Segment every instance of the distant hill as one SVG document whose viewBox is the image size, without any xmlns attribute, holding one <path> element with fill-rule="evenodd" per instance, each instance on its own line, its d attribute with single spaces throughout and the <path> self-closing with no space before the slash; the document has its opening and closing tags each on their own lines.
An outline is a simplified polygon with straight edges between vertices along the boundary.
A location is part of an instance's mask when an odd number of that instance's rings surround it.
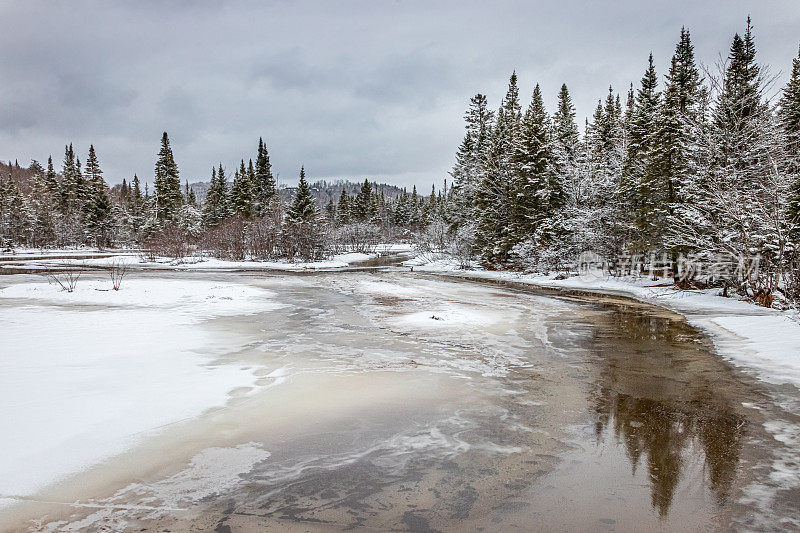
<svg viewBox="0 0 800 533">
<path fill-rule="evenodd" d="M 320 180 L 310 184 L 312 194 L 320 207 L 327 205 L 332 199 L 338 200 L 344 188 L 350 196 L 358 193 L 364 181 L 355 182 L 347 180 L 338 180 L 331 182 L 324 180 Z M 27 193 L 32 186 L 33 172 L 26 167 L 18 165 L 16 161 L 11 162 L 0 162 L 0 178 L 5 179 L 10 174 L 22 191 Z M 372 181 L 373 188 L 384 194 L 387 199 L 394 199 L 402 194 L 403 188 L 397 186 Z M 202 202 L 205 198 L 210 182 L 195 182 L 188 185 L 194 191 L 198 202 Z M 289 202 L 293 197 L 297 188 L 280 185 L 279 190 L 283 201 Z M 120 188 L 120 183 L 110 187 L 112 191 L 118 192 Z M 418 191 L 419 196 L 427 196 L 428 191 Z M 227 185 L 231 185 L 230 179 Z"/>
<path fill-rule="evenodd" d="M 331 182 L 321 180 L 310 184 L 310 188 L 318 206 L 323 207 L 329 203 L 331 199 L 338 199 L 343 189 L 351 196 L 358 192 L 364 182 L 352 182 L 348 180 L 338 180 Z M 402 194 L 403 188 L 389 184 L 372 182 L 373 188 L 377 188 L 378 192 L 383 192 L 387 199 L 394 199 Z M 210 184 L 209 182 L 195 182 L 188 185 L 194 192 L 199 202 L 203 202 Z M 297 187 L 287 187 L 280 184 L 279 189 L 282 200 L 286 202 L 290 201 L 293 197 Z"/>
<path fill-rule="evenodd" d="M 8 176 L 12 176 L 17 185 L 23 192 L 28 193 L 33 184 L 33 172 L 26 167 L 20 166 L 16 161 L 10 162 L 0 162 L 0 179 L 5 180 Z"/>
</svg>

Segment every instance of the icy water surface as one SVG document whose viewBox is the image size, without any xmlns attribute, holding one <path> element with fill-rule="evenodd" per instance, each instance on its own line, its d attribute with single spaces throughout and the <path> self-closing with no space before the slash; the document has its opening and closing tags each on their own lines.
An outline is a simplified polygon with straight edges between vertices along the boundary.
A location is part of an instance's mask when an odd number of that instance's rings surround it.
<svg viewBox="0 0 800 533">
<path fill-rule="evenodd" d="M 433 531 L 591 531 L 782 530 L 799 528 L 798 391 L 763 384 L 723 362 L 709 343 L 675 314 L 630 302 L 548 295 L 395 271 L 294 275 L 224 275 L 224 279 L 269 288 L 286 307 L 252 315 L 215 318 L 202 324 L 217 338 L 218 364 L 247 364 L 260 378 L 257 389 L 234 392 L 227 406 L 167 431 L 114 465 L 105 465 L 87 486 L 78 477 L 62 497 L 79 506 L 31 506 L 26 512 L 45 530 L 261 531 L 266 530 L 333 531 L 352 529 Z"/>
</svg>

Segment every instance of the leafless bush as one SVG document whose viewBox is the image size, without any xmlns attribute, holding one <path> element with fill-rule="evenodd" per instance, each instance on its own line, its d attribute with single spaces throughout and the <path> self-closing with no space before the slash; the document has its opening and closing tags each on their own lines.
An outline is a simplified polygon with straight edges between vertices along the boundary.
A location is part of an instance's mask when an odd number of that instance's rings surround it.
<svg viewBox="0 0 800 533">
<path fill-rule="evenodd" d="M 80 272 L 68 270 L 60 272 L 53 272 L 48 275 L 51 283 L 55 283 L 59 285 L 61 289 L 69 293 L 73 292 L 80 277 Z"/>
<path fill-rule="evenodd" d="M 215 257 L 223 259 L 244 260 L 247 247 L 247 225 L 242 217 L 237 216 L 224 221 L 217 226 L 207 230 L 202 242 L 203 248 L 209 252 Z"/>
<path fill-rule="evenodd" d="M 110 270 L 110 274 L 112 285 L 113 290 L 118 291 L 121 285 L 123 279 L 127 273 L 129 266 L 127 262 L 122 259 L 116 259 L 112 262 Z"/>
<path fill-rule="evenodd" d="M 475 256 L 474 250 L 475 244 L 475 235 L 473 226 L 461 226 L 452 234 L 450 243 L 448 247 L 451 255 L 458 260 L 460 269 L 468 269 Z"/>
<path fill-rule="evenodd" d="M 321 258 L 324 254 L 325 250 L 325 229 L 324 225 L 317 222 L 286 222 L 283 227 L 281 238 L 281 250 L 284 256 L 290 260 L 294 260 L 299 257 L 302 260 L 306 262 Z"/>
<path fill-rule="evenodd" d="M 143 253 L 149 261 L 153 261 L 158 257 L 169 257 L 180 261 L 190 254 L 191 248 L 185 231 L 178 227 L 173 226 L 169 226 L 150 236 L 145 242 L 145 250 Z"/>
<path fill-rule="evenodd" d="M 277 253 L 276 249 L 279 244 L 281 236 L 281 227 L 280 220 L 273 216 L 268 216 L 257 218 L 250 222 L 248 232 L 247 250 L 251 258 L 255 260 L 266 260 L 273 259 Z"/>
<path fill-rule="evenodd" d="M 339 226 L 332 231 L 331 239 L 334 253 L 345 252 L 353 252 L 370 253 L 374 252 L 381 239 L 381 228 L 375 224 L 365 223 L 353 223 Z"/>
</svg>

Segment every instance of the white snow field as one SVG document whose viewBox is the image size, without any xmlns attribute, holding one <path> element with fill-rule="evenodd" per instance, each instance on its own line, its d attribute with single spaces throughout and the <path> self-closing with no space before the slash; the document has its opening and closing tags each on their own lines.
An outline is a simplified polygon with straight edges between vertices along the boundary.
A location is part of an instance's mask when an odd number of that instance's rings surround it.
<svg viewBox="0 0 800 533">
<path fill-rule="evenodd" d="M 701 329 L 711 337 L 721 355 L 737 365 L 753 371 L 761 379 L 774 384 L 789 383 L 800 388 L 800 323 L 788 312 L 760 307 L 748 302 L 720 296 L 720 289 L 684 291 L 674 288 L 668 279 L 651 280 L 647 278 L 616 278 L 600 275 L 576 276 L 556 280 L 554 275 L 546 276 L 507 271 L 461 270 L 453 261 L 441 260 L 428 262 L 417 258 L 404 263 L 418 270 L 441 273 L 466 278 L 505 281 L 541 287 L 591 292 L 597 294 L 623 296 L 666 308 L 684 315 L 690 324 Z"/>
<path fill-rule="evenodd" d="M 209 317 L 246 314 L 278 307 L 269 291 L 233 283 L 187 280 L 125 279 L 119 292 L 111 290 L 108 279 L 100 281 L 81 280 L 72 294 L 48 283 L 15 284 L 0 290 L 0 297 L 7 305 L 0 306 L 0 392 L 3 408 L 0 412 L 0 427 L 6 428 L 0 446 L 0 505 L 14 503 L 10 498 L 24 497 L 62 478 L 85 469 L 134 446 L 143 436 L 173 423 L 196 416 L 211 407 L 225 404 L 233 388 L 252 386 L 256 379 L 251 370 L 230 364 L 214 364 L 210 336 L 198 322 Z"/>
</svg>

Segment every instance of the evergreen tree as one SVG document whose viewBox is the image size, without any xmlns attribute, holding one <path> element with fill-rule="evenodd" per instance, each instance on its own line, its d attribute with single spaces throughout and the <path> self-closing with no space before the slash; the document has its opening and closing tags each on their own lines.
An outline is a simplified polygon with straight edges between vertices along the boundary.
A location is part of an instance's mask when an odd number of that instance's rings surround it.
<svg viewBox="0 0 800 533">
<path fill-rule="evenodd" d="M 800 51 L 797 58 L 793 59 L 791 74 L 789 81 L 783 92 L 779 107 L 779 117 L 786 139 L 785 147 L 789 161 L 785 170 L 791 175 L 791 183 L 788 200 L 787 215 L 788 220 L 792 227 L 791 236 L 796 241 L 800 240 Z"/>
<path fill-rule="evenodd" d="M 134 239 L 138 238 L 140 231 L 144 225 L 146 216 L 145 209 L 145 197 L 143 196 L 138 175 L 135 174 L 132 183 L 131 190 L 128 197 L 128 201 L 127 210 L 130 223 L 130 231 Z"/>
<path fill-rule="evenodd" d="M 233 212 L 247 218 L 251 217 L 253 213 L 253 189 L 250 180 L 250 176 L 242 159 L 239 170 L 235 174 L 230 194 L 231 206 Z"/>
<path fill-rule="evenodd" d="M 569 192 L 568 196 L 577 197 L 579 193 L 580 181 L 578 175 L 578 170 L 580 162 L 581 150 L 578 127 L 575 121 L 576 112 L 566 84 L 562 84 L 558 97 L 557 109 L 553 116 L 554 134 L 554 155 L 557 161 L 556 165 L 564 178 L 565 184 Z"/>
<path fill-rule="evenodd" d="M 287 211 L 287 217 L 290 222 L 295 223 L 306 223 L 315 222 L 317 215 L 316 205 L 305 177 L 304 167 L 301 167 L 299 185 L 292 203 Z"/>
<path fill-rule="evenodd" d="M 338 224 L 348 224 L 351 220 L 351 200 L 347 192 L 345 187 L 343 187 L 339 198 L 336 210 L 337 220 Z"/>
<path fill-rule="evenodd" d="M 228 192 L 224 169 L 220 163 L 218 170 L 212 166 L 212 174 L 210 186 L 207 192 L 202 211 L 202 223 L 206 226 L 216 226 L 229 215 Z"/>
<path fill-rule="evenodd" d="M 645 244 L 653 251 L 664 250 L 664 233 L 669 230 L 676 209 L 684 200 L 684 190 L 690 175 L 694 173 L 693 164 L 698 127 L 703 116 L 700 73 L 696 65 L 689 31 L 683 27 L 666 78 L 665 93 L 658 110 L 655 137 L 645 162 L 645 177 L 652 200 L 649 205 L 650 209 L 642 213 L 650 222 Z M 681 250 L 671 249 L 673 256 Z"/>
<path fill-rule="evenodd" d="M 29 200 L 31 218 L 30 223 L 30 244 L 35 247 L 45 246 L 53 242 L 55 238 L 55 222 L 53 210 L 55 195 L 48 185 L 47 174 L 38 162 L 34 161 L 30 168 L 34 173 L 34 181 Z"/>
<path fill-rule="evenodd" d="M 480 93 L 471 98 L 469 108 L 465 116 L 466 126 L 465 136 L 458 150 L 456 158 L 456 163 L 450 174 L 453 178 L 452 203 L 449 216 L 454 225 L 464 225 L 473 219 L 477 190 L 483 179 L 483 171 L 490 139 L 490 135 L 494 117 L 494 113 L 488 109 L 488 102 L 486 96 Z"/>
<path fill-rule="evenodd" d="M 111 238 L 113 222 L 111 218 L 112 206 L 102 174 L 94 148 L 90 145 L 89 154 L 86 165 L 86 178 L 89 191 L 88 197 L 84 207 L 87 235 L 94 244 L 99 247 L 107 246 L 110 242 Z"/>
<path fill-rule="evenodd" d="M 514 72 L 510 79 L 508 89 L 497 115 L 496 125 L 493 129 L 485 161 L 482 181 L 476 193 L 476 244 L 482 256 L 489 262 L 500 263 L 507 260 L 509 251 L 515 243 L 511 231 L 512 184 L 517 172 L 515 157 L 517 145 L 519 141 L 520 120 L 521 116 L 517 84 L 517 77 Z"/>
<path fill-rule="evenodd" d="M 55 170 L 53 164 L 52 156 L 49 156 L 47 169 L 45 177 L 45 183 L 46 187 L 51 195 L 55 196 L 59 190 L 59 186 Z"/>
<path fill-rule="evenodd" d="M 373 191 L 372 186 L 366 178 L 354 200 L 352 207 L 352 215 L 355 221 L 363 222 L 371 220 L 375 213 L 376 209 L 373 200 Z"/>
<path fill-rule="evenodd" d="M 550 120 L 545 109 L 540 87 L 536 84 L 531 102 L 521 122 L 520 136 L 515 155 L 518 172 L 514 178 L 511 209 L 513 228 L 510 238 L 513 246 L 533 236 L 542 221 L 551 216 L 560 205 L 551 205 L 551 192 L 555 193 L 560 199 L 553 198 L 555 204 L 560 203 L 564 191 L 550 191 L 550 184 L 559 181 L 555 175 L 553 154 L 550 139 Z"/>
<path fill-rule="evenodd" d="M 622 212 L 631 231 L 635 233 L 634 251 L 641 252 L 648 250 L 652 246 L 656 229 L 655 225 L 657 221 L 656 212 L 661 206 L 662 197 L 657 196 L 659 184 L 657 180 L 649 181 L 645 176 L 646 158 L 652 149 L 657 128 L 657 115 L 661 95 L 657 89 L 658 81 L 651 52 L 648 61 L 648 66 L 641 80 L 640 86 L 633 101 L 625 156 L 619 193 L 622 204 Z"/>
<path fill-rule="evenodd" d="M 276 182 L 272 174 L 269 156 L 266 146 L 260 137 L 255 168 L 255 181 L 254 185 L 255 193 L 254 195 L 255 211 L 257 215 L 262 216 L 268 212 L 272 203 L 277 200 L 277 193 Z"/>
<path fill-rule="evenodd" d="M 187 179 L 185 182 L 185 196 L 187 205 L 196 208 L 197 206 L 197 202 L 196 195 L 194 189 L 190 187 Z"/>
<path fill-rule="evenodd" d="M 183 202 L 180 184 L 178 168 L 174 158 L 167 132 L 162 134 L 161 147 L 155 167 L 155 174 L 154 191 L 156 206 L 156 218 L 162 222 L 176 222 L 178 211 Z"/>
</svg>

